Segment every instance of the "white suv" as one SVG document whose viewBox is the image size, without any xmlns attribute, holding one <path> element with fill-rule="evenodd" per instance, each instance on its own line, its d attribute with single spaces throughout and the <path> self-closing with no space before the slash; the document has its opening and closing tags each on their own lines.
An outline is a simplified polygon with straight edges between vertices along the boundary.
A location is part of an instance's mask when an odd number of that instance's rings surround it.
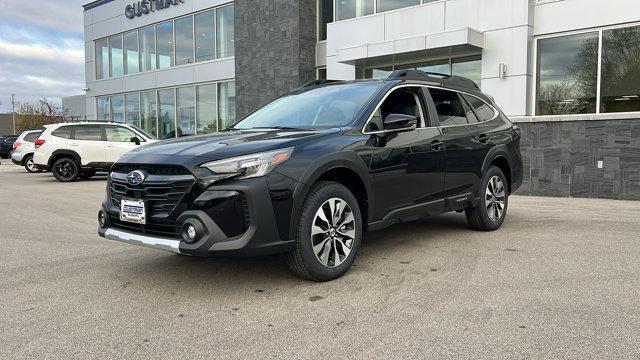
<svg viewBox="0 0 640 360">
<path fill-rule="evenodd" d="M 78 178 L 87 179 L 93 176 L 98 171 L 108 171 L 110 167 L 123 154 L 142 145 L 157 141 L 154 137 L 143 130 L 131 125 L 125 124 L 98 122 L 88 122 L 84 123 L 68 123 L 49 125 L 45 126 L 43 132 L 35 142 L 36 151 L 33 158 L 34 162 L 38 168 L 50 170 L 58 181 L 65 182 L 73 181 Z"/>
</svg>

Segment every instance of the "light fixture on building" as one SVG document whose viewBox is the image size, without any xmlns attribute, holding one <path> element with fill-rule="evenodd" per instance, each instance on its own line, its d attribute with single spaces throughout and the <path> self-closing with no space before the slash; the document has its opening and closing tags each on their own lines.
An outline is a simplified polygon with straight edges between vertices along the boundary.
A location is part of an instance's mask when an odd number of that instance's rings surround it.
<svg viewBox="0 0 640 360">
<path fill-rule="evenodd" d="M 499 78 L 503 78 L 507 76 L 507 65 L 504 63 L 500 63 L 499 66 L 499 72 L 498 76 Z"/>
</svg>

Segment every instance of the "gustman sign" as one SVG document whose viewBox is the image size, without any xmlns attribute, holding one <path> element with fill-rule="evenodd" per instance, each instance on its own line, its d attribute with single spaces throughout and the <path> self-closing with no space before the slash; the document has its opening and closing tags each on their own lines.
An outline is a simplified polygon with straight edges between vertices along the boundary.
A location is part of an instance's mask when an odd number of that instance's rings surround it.
<svg viewBox="0 0 640 360">
<path fill-rule="evenodd" d="M 184 3 L 184 0 L 140 0 L 142 1 L 137 1 L 132 4 L 127 5 L 125 9 L 125 16 L 130 19 L 144 15 L 148 14 L 157 10 L 165 9 L 173 5 L 179 5 L 180 3 Z"/>
</svg>

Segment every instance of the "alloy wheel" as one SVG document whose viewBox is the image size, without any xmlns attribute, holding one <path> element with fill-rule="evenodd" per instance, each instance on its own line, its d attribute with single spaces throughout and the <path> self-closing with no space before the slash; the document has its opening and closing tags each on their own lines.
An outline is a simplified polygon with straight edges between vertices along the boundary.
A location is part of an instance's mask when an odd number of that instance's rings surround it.
<svg viewBox="0 0 640 360">
<path fill-rule="evenodd" d="M 36 167 L 34 161 L 33 162 L 33 157 L 32 157 L 28 159 L 26 163 L 26 166 L 29 171 L 34 172 L 36 171 Z"/>
<path fill-rule="evenodd" d="M 322 204 L 316 213 L 311 228 L 311 241 L 314 254 L 317 260 L 325 267 L 334 268 L 340 265 L 349 257 L 353 245 L 355 241 L 356 232 L 355 221 L 352 210 L 346 201 L 339 198 L 331 198 Z"/>
<path fill-rule="evenodd" d="M 71 161 L 63 161 L 59 163 L 58 162 L 56 169 L 57 172 L 60 177 L 66 180 L 70 179 L 74 176 L 75 172 L 74 166 L 69 162 Z"/>
<path fill-rule="evenodd" d="M 503 182 L 499 176 L 492 176 L 488 183 L 485 194 L 485 203 L 488 217 L 491 221 L 496 222 L 501 219 L 505 209 L 505 205 L 506 197 L 505 187 Z"/>
</svg>

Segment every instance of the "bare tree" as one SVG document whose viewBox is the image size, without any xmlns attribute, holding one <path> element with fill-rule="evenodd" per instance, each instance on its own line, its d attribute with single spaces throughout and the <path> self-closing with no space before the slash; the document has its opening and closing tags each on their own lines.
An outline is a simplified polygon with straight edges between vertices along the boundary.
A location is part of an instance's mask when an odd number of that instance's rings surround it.
<svg viewBox="0 0 640 360">
<path fill-rule="evenodd" d="M 67 110 L 58 105 L 52 103 L 45 98 L 43 98 L 35 104 L 26 103 L 21 105 L 17 111 L 16 120 L 16 131 L 19 133 L 26 130 L 33 129 L 38 129 L 45 125 L 64 122 L 68 120 L 68 115 Z"/>
</svg>

